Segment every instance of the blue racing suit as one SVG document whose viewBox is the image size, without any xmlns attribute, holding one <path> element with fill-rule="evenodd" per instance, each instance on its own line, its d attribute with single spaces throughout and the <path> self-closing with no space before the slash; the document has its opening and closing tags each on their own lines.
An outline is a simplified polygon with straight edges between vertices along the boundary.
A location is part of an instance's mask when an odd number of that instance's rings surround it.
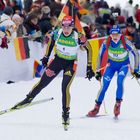
<svg viewBox="0 0 140 140">
<path fill-rule="evenodd" d="M 123 86 L 124 80 L 127 74 L 129 67 L 130 62 L 129 57 L 129 52 L 131 52 L 133 54 L 134 58 L 134 71 L 140 70 L 139 69 L 139 57 L 137 51 L 135 47 L 131 42 L 126 39 L 125 38 L 126 49 L 123 45 L 121 40 L 120 40 L 116 43 L 112 40 L 111 39 L 110 44 L 108 48 L 107 47 L 105 41 L 102 45 L 100 49 L 99 54 L 97 66 L 97 71 L 100 67 L 101 61 L 102 61 L 103 55 L 106 49 L 108 49 L 108 59 L 106 69 L 103 75 L 103 78 L 101 88 L 99 91 L 98 95 L 96 99 L 96 103 L 99 104 L 101 104 L 104 98 L 106 92 L 113 77 L 116 71 L 117 73 L 117 84 L 116 97 L 116 101 L 121 101 L 123 97 Z"/>
</svg>

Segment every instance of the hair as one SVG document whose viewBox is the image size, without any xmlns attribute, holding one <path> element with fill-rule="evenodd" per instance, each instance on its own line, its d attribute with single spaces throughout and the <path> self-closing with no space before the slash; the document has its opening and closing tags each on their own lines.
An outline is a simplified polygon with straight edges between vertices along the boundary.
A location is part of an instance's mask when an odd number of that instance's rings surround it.
<svg viewBox="0 0 140 140">
<path fill-rule="evenodd" d="M 12 18 L 13 19 L 18 19 L 16 18 L 21 19 L 21 18 L 18 14 L 14 14 Z"/>
<path fill-rule="evenodd" d="M 9 16 L 13 15 L 14 12 L 12 8 L 8 6 L 6 8 L 5 6 L 3 13 Z"/>
<path fill-rule="evenodd" d="M 28 15 L 27 20 L 29 22 L 33 19 L 37 18 L 38 19 L 37 15 L 32 13 Z"/>
<path fill-rule="evenodd" d="M 36 9 L 31 12 L 31 14 L 39 15 L 43 13 L 42 12 L 41 8 L 37 9 Z"/>
</svg>

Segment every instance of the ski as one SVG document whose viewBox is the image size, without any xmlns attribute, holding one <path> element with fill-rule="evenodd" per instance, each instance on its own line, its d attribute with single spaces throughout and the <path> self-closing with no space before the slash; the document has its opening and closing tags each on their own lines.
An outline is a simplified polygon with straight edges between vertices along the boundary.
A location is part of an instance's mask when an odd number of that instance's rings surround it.
<svg viewBox="0 0 140 140">
<path fill-rule="evenodd" d="M 64 130 L 67 131 L 68 131 L 68 127 L 69 125 L 70 124 L 67 123 L 63 124 Z"/>
<path fill-rule="evenodd" d="M 115 122 L 118 122 L 119 120 L 118 116 L 114 116 L 113 118 Z"/>
<path fill-rule="evenodd" d="M 11 107 L 11 108 L 0 111 L 0 115 L 1 115 L 12 112 L 18 110 L 28 107 L 39 104 L 50 101 L 54 99 L 53 97 L 49 97 L 51 98 L 41 99 L 43 100 L 34 101 L 30 103 L 24 104 L 26 105 L 19 107 L 21 108 L 17 108 Z"/>
<path fill-rule="evenodd" d="M 96 118 L 105 116 L 109 116 L 106 114 L 97 114 L 97 115 L 93 117 L 88 117 L 90 116 L 86 115 L 87 118 Z"/>
<path fill-rule="evenodd" d="M 92 118 L 94 119 L 95 118 L 108 116 L 108 114 L 99 114 L 93 117 L 89 117 L 86 113 L 86 115 L 75 117 L 69 118 L 72 119 L 91 119 L 89 118 L 93 119 Z"/>
<path fill-rule="evenodd" d="M 70 119 L 69 119 L 66 121 L 65 122 L 62 118 L 62 124 L 65 131 L 68 131 L 68 128 L 70 123 Z"/>
</svg>

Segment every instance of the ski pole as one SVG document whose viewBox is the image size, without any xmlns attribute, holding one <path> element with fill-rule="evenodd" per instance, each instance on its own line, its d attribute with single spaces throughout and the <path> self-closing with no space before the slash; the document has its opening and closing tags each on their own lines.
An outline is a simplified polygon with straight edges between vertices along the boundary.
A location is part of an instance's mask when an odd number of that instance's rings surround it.
<svg viewBox="0 0 140 140">
<path fill-rule="evenodd" d="M 103 102 L 104 110 L 105 114 L 107 114 L 107 108 L 106 110 L 105 99 Z M 100 84 L 101 87 L 101 80 L 99 80 Z"/>
<path fill-rule="evenodd" d="M 105 69 L 106 71 L 106 68 L 111 64 L 107 63 L 106 65 L 96 70 L 96 71 L 100 71 Z"/>
<path fill-rule="evenodd" d="M 139 86 L 140 86 L 140 82 L 139 82 L 138 78 L 137 78 L 134 76 Z"/>
<path fill-rule="evenodd" d="M 108 63 L 103 67 L 102 67 L 96 71 L 99 71 L 104 70 L 105 73 L 106 69 L 110 64 Z M 107 108 L 106 110 L 105 99 L 103 102 L 104 110 L 105 114 L 107 114 Z M 100 87 L 101 85 L 101 79 L 99 81 L 100 83 Z"/>
<path fill-rule="evenodd" d="M 130 70 L 131 75 L 133 76 L 132 79 L 133 79 L 134 77 L 140 87 L 140 83 L 138 79 L 133 73 L 134 72 L 130 65 L 130 63 L 128 66 Z"/>
</svg>

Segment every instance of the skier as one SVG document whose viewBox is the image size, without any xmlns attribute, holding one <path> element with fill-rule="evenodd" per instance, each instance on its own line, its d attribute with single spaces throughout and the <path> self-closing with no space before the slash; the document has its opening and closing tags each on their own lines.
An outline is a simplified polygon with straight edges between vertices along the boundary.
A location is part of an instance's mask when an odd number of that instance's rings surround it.
<svg viewBox="0 0 140 140">
<path fill-rule="evenodd" d="M 62 123 L 66 125 L 67 124 L 68 126 L 69 122 L 70 100 L 70 94 L 69 89 L 75 75 L 77 66 L 77 54 L 78 50 L 81 46 L 87 50 L 88 57 L 87 68 L 87 78 L 90 80 L 94 75 L 91 64 L 91 58 L 90 54 L 89 49 L 87 46 L 87 41 L 84 35 L 74 30 L 74 21 L 72 17 L 70 16 L 65 16 L 62 21 L 62 28 L 54 30 L 51 34 L 51 42 L 49 46 L 47 48 L 46 53 L 42 60 L 42 63 L 46 68 L 43 75 L 42 75 L 41 79 L 33 88 L 29 93 L 25 99 L 13 107 L 16 109 L 20 108 L 25 105 L 28 105 L 40 91 L 44 88 L 58 75 L 61 70 L 63 70 L 62 90 L 62 111 L 63 109 L 62 116 Z M 54 59 L 50 62 L 49 66 L 48 63 L 49 57 L 55 45 L 56 45 L 56 53 Z"/>
<path fill-rule="evenodd" d="M 102 76 L 101 73 L 101 71 L 97 71 L 100 69 L 100 65 L 105 51 L 106 49 L 108 52 L 108 58 L 105 72 L 104 72 L 102 81 L 103 81 L 97 97 L 95 101 L 96 103 L 94 109 L 88 112 L 87 116 L 90 117 L 95 117 L 98 113 L 101 105 L 104 99 L 105 94 L 113 77 L 116 71 L 117 73 L 117 83 L 116 98 L 116 102 L 114 108 L 114 116 L 117 117 L 120 113 L 120 108 L 123 97 L 123 86 L 124 80 L 126 76 L 130 65 L 129 56 L 129 52 L 131 52 L 134 56 L 134 68 L 133 73 L 132 73 L 135 77 L 140 78 L 139 67 L 139 60 L 137 51 L 134 45 L 124 37 L 121 33 L 121 31 L 118 25 L 114 25 L 110 31 L 110 35 L 106 41 L 105 43 L 104 41 L 100 49 L 98 58 L 96 74 L 95 73 L 95 78 L 100 81 Z"/>
</svg>

